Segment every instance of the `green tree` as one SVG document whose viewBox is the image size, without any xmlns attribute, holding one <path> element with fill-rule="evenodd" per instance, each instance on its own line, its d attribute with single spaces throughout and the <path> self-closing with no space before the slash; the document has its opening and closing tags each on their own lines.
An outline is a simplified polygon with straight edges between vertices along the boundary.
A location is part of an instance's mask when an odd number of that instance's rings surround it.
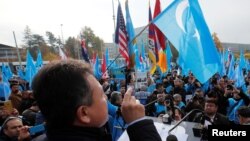
<svg viewBox="0 0 250 141">
<path fill-rule="evenodd" d="M 32 38 L 32 34 L 31 30 L 28 25 L 27 25 L 24 30 L 24 37 L 23 41 L 24 43 L 23 47 L 27 48 L 30 47 L 31 47 Z"/>
<path fill-rule="evenodd" d="M 103 49 L 101 48 L 104 48 L 104 41 L 94 34 L 93 30 L 89 27 L 86 27 L 86 26 L 81 30 L 81 34 L 82 34 L 84 39 L 85 39 L 86 46 L 88 51 L 89 57 L 92 58 L 92 55 L 95 53 L 93 52 L 97 52 L 100 57 Z"/>
<path fill-rule="evenodd" d="M 27 25 L 24 31 L 24 43 L 23 47 L 26 47 L 26 53 L 28 49 L 30 53 L 34 60 L 35 62 L 36 60 L 39 49 L 41 51 L 43 58 L 46 62 L 46 60 L 50 60 L 54 58 L 56 59 L 58 55 L 58 54 L 55 49 L 56 48 L 52 48 L 46 44 L 44 37 L 38 34 L 32 34 L 30 29 Z M 49 44 L 51 44 L 51 43 L 56 47 L 57 44 L 61 42 L 60 41 L 54 37 L 53 33 L 47 31 L 46 34 L 48 36 L 49 40 Z M 24 61 L 27 55 L 23 56 L 22 57 Z M 48 56 L 46 57 L 44 59 L 44 56 Z"/>
<path fill-rule="evenodd" d="M 66 41 L 64 47 L 69 58 L 70 57 L 76 59 L 78 59 L 80 54 L 80 43 L 78 39 L 77 41 L 77 39 L 73 37 L 69 37 Z"/>
<path fill-rule="evenodd" d="M 46 31 L 46 35 L 48 39 L 48 46 L 52 47 L 53 48 L 57 47 L 58 45 L 57 39 L 58 40 L 54 35 L 52 32 Z"/>
</svg>

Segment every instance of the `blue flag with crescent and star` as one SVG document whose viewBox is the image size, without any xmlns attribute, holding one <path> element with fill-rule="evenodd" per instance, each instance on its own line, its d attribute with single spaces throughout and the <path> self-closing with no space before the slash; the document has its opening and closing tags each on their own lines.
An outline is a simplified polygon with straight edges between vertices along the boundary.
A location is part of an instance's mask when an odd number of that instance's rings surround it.
<svg viewBox="0 0 250 141">
<path fill-rule="evenodd" d="M 198 0 L 176 0 L 168 6 L 160 15 L 155 18 L 153 22 L 164 34 L 177 50 L 179 52 L 179 56 L 183 61 L 185 68 L 181 69 L 187 70 L 191 70 L 198 80 L 202 83 L 206 82 L 210 78 L 217 72 L 219 71 L 219 67 L 220 63 L 219 54 L 216 48 L 206 23 L 199 5 Z"/>
</svg>

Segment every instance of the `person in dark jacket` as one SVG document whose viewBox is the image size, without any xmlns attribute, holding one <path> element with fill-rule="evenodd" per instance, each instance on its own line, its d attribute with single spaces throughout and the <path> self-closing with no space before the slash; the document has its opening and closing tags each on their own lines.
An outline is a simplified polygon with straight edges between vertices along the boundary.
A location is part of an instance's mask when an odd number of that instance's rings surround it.
<svg viewBox="0 0 250 141">
<path fill-rule="evenodd" d="M 41 69 L 34 78 L 33 81 L 32 86 L 35 98 L 42 113 L 45 119 L 47 132 L 46 132 L 45 140 L 50 141 L 101 141 L 111 140 L 111 137 L 106 134 L 107 133 L 103 126 L 107 121 L 108 117 L 107 99 L 101 86 L 94 76 L 89 64 L 74 60 L 67 60 L 63 61 L 58 61 L 50 63 Z M 131 96 L 132 89 L 128 89 L 124 97 L 121 107 L 121 112 L 125 121 L 128 125 L 127 131 L 131 141 L 137 141 L 141 140 L 148 141 L 154 140 L 155 141 L 160 141 L 161 139 L 154 125 L 152 120 L 145 119 L 145 110 L 143 105 L 136 102 L 135 97 Z M 44 141 L 44 138 L 39 140 Z"/>
<path fill-rule="evenodd" d="M 216 125 L 229 125 L 230 123 L 227 117 L 217 112 L 218 110 L 218 104 L 217 100 L 209 98 L 207 100 L 206 98 L 204 110 L 204 114 L 197 114 L 197 115 L 194 120 L 194 122 L 199 122 L 197 123 L 205 124 L 204 121 L 205 120 L 209 121 L 211 124 Z"/>
<path fill-rule="evenodd" d="M 217 112 L 218 110 L 218 104 L 217 100 L 216 100 L 212 98 L 207 98 L 209 99 L 206 99 L 204 110 L 204 113 L 198 114 L 197 115 L 194 120 L 194 122 L 197 122 L 201 124 L 203 128 L 202 129 L 202 133 L 201 131 L 202 137 L 201 135 L 201 140 L 207 140 L 208 138 L 208 125 L 222 125 L 226 126 L 230 125 L 230 123 L 226 116 L 223 115 Z"/>
</svg>

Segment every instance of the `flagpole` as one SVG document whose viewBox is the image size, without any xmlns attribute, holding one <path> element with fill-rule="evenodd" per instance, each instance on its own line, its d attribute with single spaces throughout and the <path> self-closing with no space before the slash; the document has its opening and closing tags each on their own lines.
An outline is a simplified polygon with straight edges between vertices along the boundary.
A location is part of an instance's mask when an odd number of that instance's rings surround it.
<svg viewBox="0 0 250 141">
<path fill-rule="evenodd" d="M 15 32 L 13 30 L 13 34 L 14 38 L 17 51 L 18 59 L 20 67 L 21 69 L 21 59 L 19 50 L 16 39 Z"/>
<path fill-rule="evenodd" d="M 62 41 L 62 45 L 64 45 L 64 44 L 63 31 L 62 27 L 63 25 L 62 23 L 61 26 L 61 31 Z"/>
<path fill-rule="evenodd" d="M 143 32 L 144 31 L 147 29 L 152 22 L 154 20 L 150 21 L 137 35 L 131 40 L 132 41 L 128 43 L 128 46 L 133 42 L 137 39 L 136 38 L 140 36 Z M 121 55 L 119 52 L 118 54 L 115 58 L 108 66 L 105 71 L 102 75 L 103 77 L 103 74 L 107 73 L 106 72 L 111 66 L 120 56 Z M 116 29 L 115 28 L 115 22 L 114 7 L 114 1 L 112 0 L 113 12 L 114 26 L 114 33 Z M 114 45 L 117 47 L 117 44 Z"/>
<path fill-rule="evenodd" d="M 114 6 L 114 0 L 112 0 L 112 4 L 113 12 L 113 18 L 114 30 L 115 32 L 115 19 Z"/>
</svg>

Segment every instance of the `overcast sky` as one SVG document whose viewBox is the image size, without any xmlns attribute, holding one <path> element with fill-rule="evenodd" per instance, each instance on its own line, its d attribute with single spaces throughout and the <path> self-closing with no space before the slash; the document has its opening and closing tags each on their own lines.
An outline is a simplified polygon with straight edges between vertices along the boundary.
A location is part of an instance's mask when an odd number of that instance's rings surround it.
<svg viewBox="0 0 250 141">
<path fill-rule="evenodd" d="M 64 41 L 70 36 L 77 36 L 82 28 L 85 26 L 91 27 L 95 34 L 101 38 L 106 42 L 112 42 L 112 35 L 114 31 L 112 0 L 0 0 L 0 43 L 15 46 L 13 35 L 13 31 L 15 31 L 18 45 L 22 44 L 24 30 L 26 25 L 29 26 L 33 34 L 39 34 L 45 36 L 45 31 L 51 31 L 56 37 L 61 36 L 61 29 L 63 30 Z M 250 0 L 199 0 L 204 15 L 211 33 L 215 31 L 222 42 L 242 43 L 246 43 L 250 44 Z M 130 13 L 134 27 L 145 26 L 148 22 L 148 0 L 129 0 Z M 162 9 L 166 8 L 173 0 L 161 0 Z M 115 16 L 117 10 L 118 0 L 114 0 Z M 155 0 L 150 0 L 152 12 L 154 9 Z M 125 0 L 120 0 L 123 10 L 123 14 L 125 14 L 124 7 Z"/>
</svg>

